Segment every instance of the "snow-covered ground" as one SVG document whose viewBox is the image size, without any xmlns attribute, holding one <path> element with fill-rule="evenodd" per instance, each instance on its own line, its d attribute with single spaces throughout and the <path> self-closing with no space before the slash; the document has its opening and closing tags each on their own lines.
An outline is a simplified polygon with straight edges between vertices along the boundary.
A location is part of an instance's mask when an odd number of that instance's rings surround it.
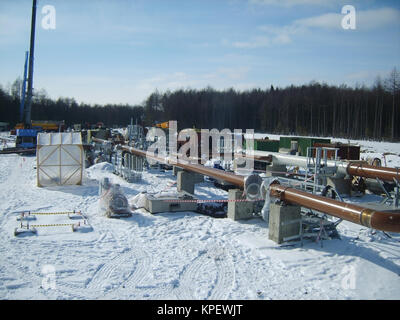
<svg viewBox="0 0 400 320">
<path fill-rule="evenodd" d="M 190 212 L 151 215 L 143 209 L 136 210 L 131 218 L 118 220 L 106 218 L 99 213 L 98 181 L 103 177 L 109 177 L 113 183 L 120 183 L 131 204 L 143 193 L 174 192 L 175 177 L 170 172 L 152 171 L 143 173 L 143 182 L 131 184 L 112 174 L 110 165 L 102 163 L 85 170 L 85 180 L 82 186 L 40 188 L 36 186 L 36 158 L 14 155 L 0 155 L 0 299 L 400 299 L 400 235 L 389 238 L 379 232 L 373 235 L 366 228 L 343 221 L 338 228 L 342 238 L 318 243 L 306 240 L 303 246 L 285 247 L 268 240 L 268 226 L 260 217 L 244 222 L 235 222 L 228 219 L 218 219 Z M 92 232 L 72 232 L 69 227 L 39 228 L 36 236 L 14 237 L 14 229 L 18 224 L 16 211 L 52 212 L 82 210 L 93 228 Z M 400 165 L 400 145 L 394 144 L 359 141 L 365 154 L 395 153 L 386 157 L 389 166 Z M 196 195 L 203 199 L 227 199 L 227 193 L 214 187 L 210 182 L 196 185 Z M 35 224 L 71 223 L 67 216 L 39 216 Z M 49 270 L 55 270 L 54 278 L 49 278 Z M 356 198 L 347 201 L 364 201 Z"/>
</svg>

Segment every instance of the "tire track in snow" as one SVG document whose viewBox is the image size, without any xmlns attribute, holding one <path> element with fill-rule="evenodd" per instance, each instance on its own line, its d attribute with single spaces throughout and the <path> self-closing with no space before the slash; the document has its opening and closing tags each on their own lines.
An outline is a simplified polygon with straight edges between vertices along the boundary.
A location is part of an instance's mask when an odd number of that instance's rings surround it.
<svg viewBox="0 0 400 320">
<path fill-rule="evenodd" d="M 111 260 L 100 265 L 97 269 L 94 274 L 84 286 L 75 285 L 71 283 L 63 282 L 58 283 L 57 288 L 58 292 L 67 296 L 79 299 L 93 299 L 106 298 L 120 289 L 123 285 L 128 288 L 132 288 L 137 283 L 145 277 L 148 269 L 148 260 L 142 261 L 141 262 L 140 255 L 135 256 L 135 250 L 131 248 L 128 248 Z M 113 275 L 118 274 L 118 268 L 127 261 L 135 261 L 135 267 L 130 271 L 125 279 L 112 279 Z M 114 287 L 110 283 L 110 281 L 115 283 Z"/>
<path fill-rule="evenodd" d="M 109 279 L 121 263 L 131 257 L 131 249 L 127 248 L 123 252 L 113 259 L 101 265 L 95 273 L 91 280 L 87 283 L 86 288 L 90 290 L 99 291 L 104 291 L 104 285 L 105 281 Z"/>
<path fill-rule="evenodd" d="M 235 280 L 235 275 L 234 266 L 232 261 L 231 256 L 225 248 L 221 254 L 216 253 L 212 254 L 218 271 L 216 284 L 210 295 L 209 299 L 214 300 L 220 300 L 227 299 L 229 294 L 233 287 Z"/>
<path fill-rule="evenodd" d="M 104 298 L 121 291 L 129 292 L 129 290 L 136 289 L 137 285 L 141 283 L 146 277 L 149 272 L 150 261 L 150 257 L 146 254 L 144 250 L 139 247 L 134 247 L 132 248 L 128 248 L 111 260 L 106 262 L 98 267 L 93 276 L 86 284 L 84 287 L 64 282 L 59 283 L 58 287 L 58 291 L 65 295 L 80 299 L 89 299 Z M 125 279 L 122 277 L 112 278 L 123 270 L 124 264 L 128 266 L 133 262 L 135 262 L 135 266 L 129 271 L 128 269 L 125 275 Z"/>
<path fill-rule="evenodd" d="M 179 300 L 192 300 L 197 299 L 192 295 L 193 291 L 192 287 L 194 283 L 193 278 L 199 273 L 200 269 L 209 263 L 208 258 L 205 252 L 200 252 L 200 255 L 193 260 L 190 264 L 186 266 L 180 276 L 179 285 L 174 289 L 175 294 Z"/>
<path fill-rule="evenodd" d="M 221 242 L 220 246 L 214 244 L 214 245 L 199 253 L 199 254 L 190 264 L 185 267 L 180 275 L 178 286 L 173 290 L 178 299 L 185 300 L 200 299 L 203 297 L 195 297 L 194 294 L 195 277 L 203 272 L 208 267 L 216 269 L 216 278 L 212 287 L 209 291 L 206 299 L 226 299 L 233 288 L 235 276 L 234 266 L 230 255 Z"/>
<path fill-rule="evenodd" d="M 62 296 L 64 298 L 68 297 L 69 300 L 73 299 L 84 300 L 92 299 L 96 299 L 96 296 L 90 293 L 86 292 L 84 287 L 80 287 L 78 284 L 76 285 L 70 283 L 64 282 L 56 281 L 56 290 L 57 294 Z"/>
<path fill-rule="evenodd" d="M 150 271 L 151 259 L 143 249 L 139 247 L 134 247 L 130 249 L 130 250 L 121 262 L 122 263 L 126 262 L 135 261 L 135 266 L 133 270 L 129 274 L 126 280 L 120 283 L 119 287 L 114 290 L 110 291 L 107 295 L 113 294 L 117 293 L 119 297 L 122 295 L 127 296 L 133 291 L 137 290 L 139 286 L 147 276 Z M 118 268 L 118 266 L 115 267 Z"/>
<path fill-rule="evenodd" d="M 151 265 L 151 261 L 150 257 L 146 254 L 146 252 L 139 247 L 134 247 L 132 252 L 137 262 L 136 263 L 136 268 L 133 274 L 127 281 L 125 285 L 126 288 L 131 288 L 135 287 L 142 282 L 149 272 L 149 268 Z"/>
</svg>

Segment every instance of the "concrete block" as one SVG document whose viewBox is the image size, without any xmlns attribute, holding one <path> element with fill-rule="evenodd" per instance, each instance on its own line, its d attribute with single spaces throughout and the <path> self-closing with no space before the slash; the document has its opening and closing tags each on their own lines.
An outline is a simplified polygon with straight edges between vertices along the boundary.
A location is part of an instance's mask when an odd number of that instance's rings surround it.
<svg viewBox="0 0 400 320">
<path fill-rule="evenodd" d="M 294 237 L 300 234 L 301 214 L 300 215 L 301 209 L 299 206 L 292 205 L 288 205 L 276 204 L 271 202 L 270 206 L 269 223 L 269 239 L 279 244 L 287 241 L 286 238 Z"/>
<path fill-rule="evenodd" d="M 177 173 L 181 171 L 183 171 L 183 169 L 179 167 L 175 166 L 173 166 L 173 175 L 176 176 L 177 176 Z"/>
<path fill-rule="evenodd" d="M 240 220 L 253 218 L 254 206 L 254 202 L 237 202 L 232 201 L 228 202 L 228 210 L 227 217 L 235 221 Z M 247 198 L 243 197 L 242 198 L 243 191 L 238 189 L 230 189 L 228 195 L 229 193 L 229 200 L 242 200 Z"/>
<path fill-rule="evenodd" d="M 327 177 L 327 181 L 326 184 L 336 189 L 339 194 L 342 195 L 350 195 L 351 193 L 351 179 L 349 178 L 341 178 Z"/>
<path fill-rule="evenodd" d="M 182 200 L 190 200 L 185 198 L 186 199 L 182 199 L 175 197 L 155 197 L 147 194 L 145 209 L 153 214 L 159 213 L 170 212 L 197 211 L 197 202 L 183 202 Z M 196 200 L 193 198 L 189 199 L 192 200 Z"/>
<path fill-rule="evenodd" d="M 200 183 L 204 181 L 204 177 L 202 175 L 195 173 L 183 171 L 179 171 L 177 174 L 177 191 L 180 192 L 186 192 L 190 194 L 194 194 L 194 188 L 196 183 Z"/>
</svg>

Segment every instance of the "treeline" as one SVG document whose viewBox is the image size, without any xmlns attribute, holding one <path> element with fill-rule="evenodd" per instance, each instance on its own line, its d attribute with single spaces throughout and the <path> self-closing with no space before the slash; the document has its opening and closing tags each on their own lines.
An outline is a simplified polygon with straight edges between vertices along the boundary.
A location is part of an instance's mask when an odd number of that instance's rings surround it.
<svg viewBox="0 0 400 320">
<path fill-rule="evenodd" d="M 133 117 L 134 123 L 143 121 L 144 110 L 142 106 L 118 105 L 113 104 L 101 105 L 91 105 L 83 103 L 78 104 L 74 99 L 68 98 L 60 98 L 56 100 L 49 99 L 43 89 L 34 95 L 32 106 L 32 120 L 45 120 L 60 121 L 64 120 L 67 126 L 72 126 L 77 123 L 83 125 L 88 124 L 92 125 L 102 121 L 106 126 L 111 127 L 117 125 L 127 126 Z M 0 86 L 0 122 L 9 122 L 11 127 L 20 122 L 20 81 L 18 78 L 7 91 Z"/>
<path fill-rule="evenodd" d="M 359 139 L 390 140 L 400 140 L 399 119 L 399 91 L 400 77 L 395 68 L 390 76 L 384 80 L 378 78 L 372 88 L 363 87 L 331 86 L 314 82 L 307 85 L 282 88 L 255 89 L 242 92 L 231 89 L 223 91 L 217 91 L 211 88 L 200 90 L 193 90 L 189 89 L 163 93 L 153 92 L 145 102 L 145 118 L 149 124 L 159 121 L 177 120 L 179 129 L 186 128 L 248 129 L 253 129 L 257 132 L 284 134 L 323 136 L 328 136 Z"/>
<path fill-rule="evenodd" d="M 157 122 L 177 120 L 179 129 L 187 128 L 222 129 L 253 129 L 257 132 L 284 134 L 327 136 L 360 139 L 389 140 L 400 141 L 399 123 L 400 113 L 399 103 L 400 99 L 400 75 L 395 67 L 388 77 L 382 81 L 379 77 L 371 88 L 363 87 L 334 86 L 313 82 L 306 85 L 281 88 L 256 89 L 245 91 L 238 91 L 233 89 L 218 91 L 210 87 L 200 90 L 191 89 L 152 93 L 141 106 L 117 105 L 97 105 L 79 104 L 73 99 L 68 98 L 50 99 L 43 90 L 35 93 L 32 110 L 32 119 L 37 120 L 65 120 L 67 125 L 103 122 L 107 126 L 126 126 L 132 117 L 138 123 L 153 127 Z M 22 82 L 18 79 L 7 89 L 0 88 L 0 120 L 14 125 L 19 121 L 20 87 Z"/>
</svg>

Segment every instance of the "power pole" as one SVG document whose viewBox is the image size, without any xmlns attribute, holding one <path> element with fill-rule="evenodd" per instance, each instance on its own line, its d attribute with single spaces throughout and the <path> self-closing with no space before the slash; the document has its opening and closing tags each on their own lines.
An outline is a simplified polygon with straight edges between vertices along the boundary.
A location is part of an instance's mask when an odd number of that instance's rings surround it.
<svg viewBox="0 0 400 320">
<path fill-rule="evenodd" d="M 29 64 L 28 86 L 26 106 L 24 112 L 24 120 L 25 128 L 31 128 L 31 110 L 32 106 L 33 88 L 33 84 L 34 50 L 35 34 L 36 16 L 37 0 L 33 0 L 32 12 L 31 29 L 30 45 Z"/>
</svg>

